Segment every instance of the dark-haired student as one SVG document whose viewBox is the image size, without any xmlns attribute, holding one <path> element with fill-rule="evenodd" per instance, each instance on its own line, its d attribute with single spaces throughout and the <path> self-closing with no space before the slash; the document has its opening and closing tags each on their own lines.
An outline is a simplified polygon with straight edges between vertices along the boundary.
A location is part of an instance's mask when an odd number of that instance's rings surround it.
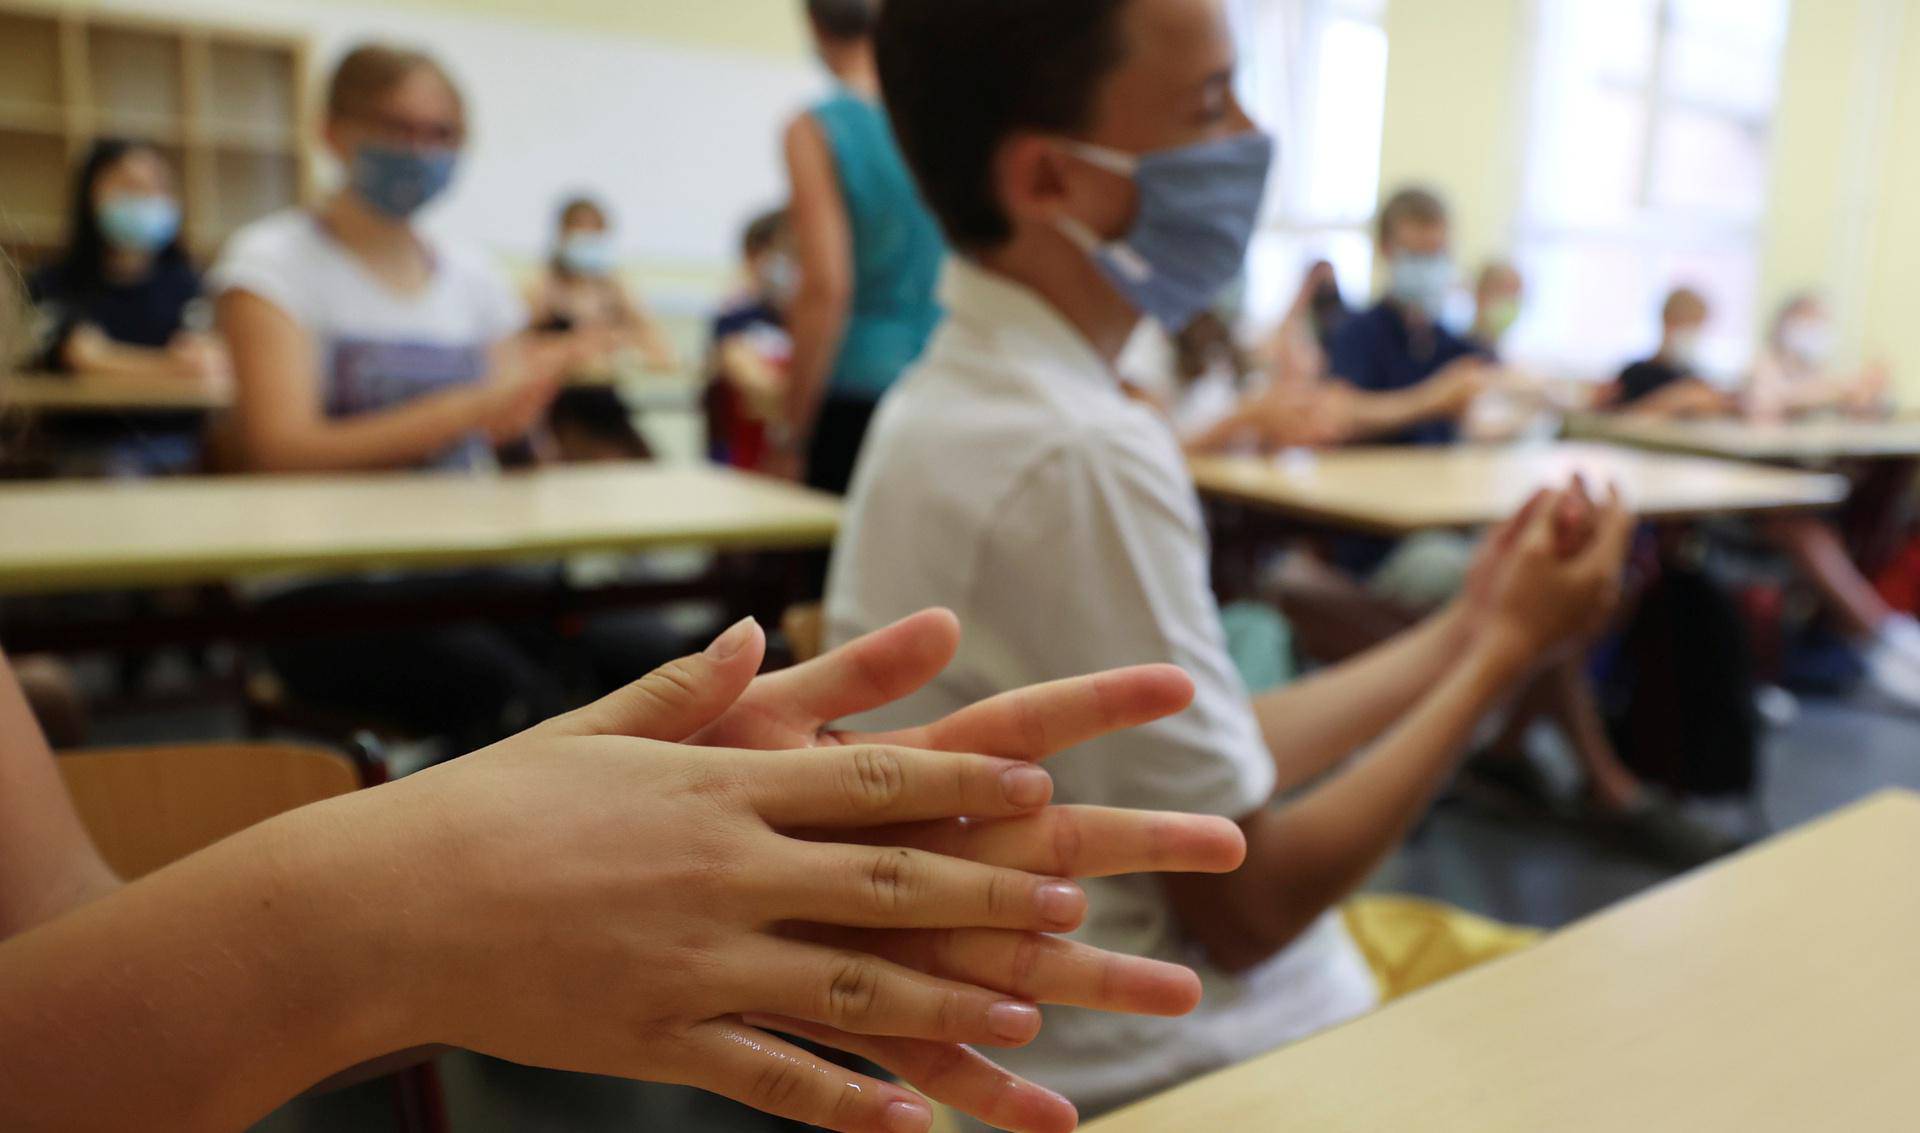
<svg viewBox="0 0 1920 1133">
<path fill-rule="evenodd" d="M 882 396 L 921 353 L 939 318 L 935 290 L 944 250 L 937 227 L 917 195 L 880 103 L 871 39 L 878 0 L 804 0 L 819 54 L 835 81 L 835 93 L 793 122 L 785 136 L 785 154 L 791 186 L 789 221 L 799 271 L 798 288 L 787 317 L 794 345 L 785 420 L 775 431 L 780 463 L 790 470 L 804 465 L 805 479 L 812 487 L 844 494 L 871 419 Z"/>
<path fill-rule="evenodd" d="M 1274 151 L 1235 101 L 1233 37 L 1219 0 L 886 0 L 875 41 L 890 113 L 923 192 L 956 250 L 942 292 L 948 316 L 927 354 L 888 396 L 860 462 L 828 587 L 829 637 L 844 642 L 929 598 L 952 604 L 967 630 L 956 665 L 897 710 L 920 713 L 1073 671 L 1091 657 L 1174 663 L 1193 675 L 1199 690 L 1192 708 L 1126 739 L 1082 744 L 1055 765 L 1058 798 L 1079 805 L 1129 806 L 1135 801 L 1234 818 L 1249 837 L 1248 864 L 1230 876 L 1098 883 L 1082 938 L 1139 955 L 1197 959 L 1207 994 L 1186 1021 L 1113 1023 L 1073 1009 L 1050 1012 L 1046 1034 L 1009 1058 L 1094 1114 L 1369 1012 L 1382 993 L 1339 907 L 1405 836 L 1451 773 L 1476 727 L 1531 671 L 1602 624 L 1614 604 L 1632 518 L 1616 503 L 1592 509 L 1571 496 L 1538 499 L 1488 542 L 1468 592 L 1430 620 L 1355 662 L 1253 700 L 1230 664 L 1210 579 L 1207 536 L 1180 444 L 1160 416 L 1125 393 L 1114 363 L 1142 316 L 1185 327 L 1242 269 Z"/>
<path fill-rule="evenodd" d="M 175 172 L 158 149 L 144 142 L 107 139 L 96 142 L 76 171 L 69 209 L 67 244 L 58 257 L 29 280 L 29 296 L 45 329 L 34 360 L 36 367 L 59 373 L 225 385 L 230 374 L 225 350 L 195 319 L 202 309 L 202 279 L 185 251 Z M 199 461 L 201 423 L 195 416 L 157 415 L 113 423 L 113 437 L 102 437 L 90 428 L 75 440 L 106 443 L 110 471 L 136 473 L 183 471 Z"/>
</svg>

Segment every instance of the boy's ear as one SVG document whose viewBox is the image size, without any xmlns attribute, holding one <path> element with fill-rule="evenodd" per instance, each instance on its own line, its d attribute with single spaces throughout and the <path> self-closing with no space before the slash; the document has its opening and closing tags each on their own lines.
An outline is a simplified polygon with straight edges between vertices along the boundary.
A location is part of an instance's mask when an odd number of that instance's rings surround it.
<svg viewBox="0 0 1920 1133">
<path fill-rule="evenodd" d="M 1015 227 L 1034 224 L 1052 225 L 1062 213 L 1068 192 L 1063 169 L 1065 159 L 1054 142 L 1038 134 L 1015 134 L 1003 142 L 995 158 L 993 188 L 998 203 Z"/>
</svg>

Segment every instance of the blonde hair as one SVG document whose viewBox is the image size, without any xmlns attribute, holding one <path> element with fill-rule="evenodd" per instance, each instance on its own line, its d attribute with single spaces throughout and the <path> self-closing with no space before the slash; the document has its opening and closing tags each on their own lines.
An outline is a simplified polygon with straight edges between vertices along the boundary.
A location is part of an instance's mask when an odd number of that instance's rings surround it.
<svg viewBox="0 0 1920 1133">
<path fill-rule="evenodd" d="M 326 94 L 326 113 L 331 118 L 355 118 L 377 114 L 383 101 L 397 88 L 416 73 L 426 72 L 438 79 L 454 98 L 463 127 L 465 123 L 465 99 L 460 89 L 444 66 L 431 55 L 423 51 L 370 42 L 354 47 L 336 66 L 329 81 Z"/>
</svg>

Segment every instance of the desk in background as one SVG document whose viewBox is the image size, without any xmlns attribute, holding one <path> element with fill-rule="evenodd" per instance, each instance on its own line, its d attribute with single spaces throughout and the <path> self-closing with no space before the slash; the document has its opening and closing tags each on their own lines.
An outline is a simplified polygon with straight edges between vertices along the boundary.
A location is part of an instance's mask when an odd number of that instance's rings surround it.
<svg viewBox="0 0 1920 1133">
<path fill-rule="evenodd" d="M 1089 1126 L 1088 1133 L 1161 1133 L 1166 1130 L 1468 1133 L 1614 1133 L 1621 1130 L 1791 1133 L 1912 1129 L 1920 1108 L 1920 982 L 1914 975 L 1915 942 L 1920 940 L 1920 891 L 1911 878 L 1920 854 L 1920 795 L 1897 793 L 1880 797 L 1574 926 L 1523 953 L 1464 975 L 1341 1029 L 1193 1083 Z"/>
<path fill-rule="evenodd" d="M 234 396 L 231 386 L 184 379 L 134 379 L 93 375 L 14 374 L 0 376 L 0 408 L 14 409 L 35 414 L 90 414 L 178 412 L 215 413 L 231 408 Z"/>
<path fill-rule="evenodd" d="M 1573 437 L 1646 449 L 1742 460 L 1803 464 L 1822 464 L 1840 460 L 1894 460 L 1920 457 L 1920 418 L 1900 418 L 1878 421 L 1817 420 L 1765 425 L 1731 419 L 1664 420 L 1619 414 L 1576 415 L 1568 420 L 1568 432 Z"/>
<path fill-rule="evenodd" d="M 1582 471 L 1597 490 L 1617 481 L 1630 504 L 1647 520 L 1679 520 L 1719 514 L 1819 509 L 1841 503 L 1848 487 L 1842 478 L 1716 460 L 1657 454 L 1591 443 L 1510 446 L 1366 447 L 1287 455 L 1277 459 L 1244 457 L 1202 458 L 1192 464 L 1197 485 L 1205 496 L 1314 526 L 1394 537 L 1428 529 L 1484 526 L 1508 518 L 1537 488 L 1563 486 Z"/>
<path fill-rule="evenodd" d="M 821 552 L 839 528 L 840 501 L 793 485 L 718 469 L 625 465 L 581 465 L 494 476 L 454 476 L 413 473 L 313 476 L 246 476 L 122 482 L 61 482 L 0 486 L 0 595 L 219 584 L 282 574 L 325 577 L 384 570 L 453 569 L 556 560 L 577 554 L 692 549 L 751 552 Z M 348 622 L 279 624 L 257 611 L 238 609 L 169 623 L 164 617 L 110 627 L 6 620 L 6 641 L 17 651 L 143 646 L 213 640 L 256 640 L 294 632 L 348 632 Z M 729 595 L 758 613 L 778 614 L 780 602 L 797 599 L 798 569 L 771 581 L 765 572 L 749 570 L 736 577 Z M 642 586 L 592 592 L 586 597 L 598 606 L 718 595 L 709 585 Z M 512 613 L 448 608 L 356 612 L 380 625 Z"/>
</svg>

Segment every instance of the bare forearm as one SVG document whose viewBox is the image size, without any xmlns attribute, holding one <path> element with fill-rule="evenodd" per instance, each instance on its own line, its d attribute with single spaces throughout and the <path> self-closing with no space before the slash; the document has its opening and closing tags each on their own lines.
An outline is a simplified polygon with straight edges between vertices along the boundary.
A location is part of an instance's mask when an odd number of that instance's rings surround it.
<svg viewBox="0 0 1920 1133">
<path fill-rule="evenodd" d="M 251 431 L 247 443 L 248 465 L 255 471 L 304 472 L 381 470 L 414 465 L 448 449 L 466 437 L 482 431 L 482 410 L 477 388 L 467 387 L 419 399 L 397 408 L 343 420 L 314 419 L 296 426 Z"/>
<path fill-rule="evenodd" d="M 68 339 L 61 352 L 61 361 L 69 371 L 76 374 L 127 379 L 152 379 L 167 380 L 184 379 L 190 376 L 167 350 L 116 343 L 98 334 L 76 334 Z"/>
<path fill-rule="evenodd" d="M 1246 865 L 1212 893 L 1198 886 L 1174 891 L 1185 924 L 1206 926 L 1195 934 L 1216 963 L 1233 971 L 1252 967 L 1286 948 L 1326 912 L 1359 887 L 1404 838 L 1456 766 L 1479 721 L 1515 685 L 1524 666 L 1478 650 L 1453 670 L 1371 751 L 1299 799 L 1259 814 L 1245 824 L 1250 848 Z M 1232 920 L 1224 922 L 1195 906 L 1209 901 L 1236 910 Z"/>
<path fill-rule="evenodd" d="M 1405 390 L 1385 393 L 1363 392 L 1357 395 L 1352 408 L 1351 427 L 1353 440 L 1365 440 L 1392 436 L 1429 421 L 1453 416 L 1453 410 L 1436 382 L 1429 381 Z"/>
<path fill-rule="evenodd" d="M 304 844 L 318 833 L 315 814 L 302 813 L 251 831 L 0 946 L 0 1129 L 218 1131 L 242 1128 L 331 1073 L 404 1044 L 377 979 L 402 967 L 398 957 L 381 955 L 378 936 L 352 930 L 358 910 L 336 900 Z"/>
<path fill-rule="evenodd" d="M 1255 698 L 1254 710 L 1279 772 L 1279 792 L 1284 794 L 1320 776 L 1375 739 L 1432 688 L 1450 664 L 1457 663 L 1468 633 L 1463 609 L 1455 605 L 1345 663 Z"/>
<path fill-rule="evenodd" d="M 793 351 L 787 400 L 788 420 L 796 436 L 804 438 L 811 433 L 845 334 L 849 304 L 832 294 L 808 294 L 803 292 L 790 313 Z"/>
</svg>

